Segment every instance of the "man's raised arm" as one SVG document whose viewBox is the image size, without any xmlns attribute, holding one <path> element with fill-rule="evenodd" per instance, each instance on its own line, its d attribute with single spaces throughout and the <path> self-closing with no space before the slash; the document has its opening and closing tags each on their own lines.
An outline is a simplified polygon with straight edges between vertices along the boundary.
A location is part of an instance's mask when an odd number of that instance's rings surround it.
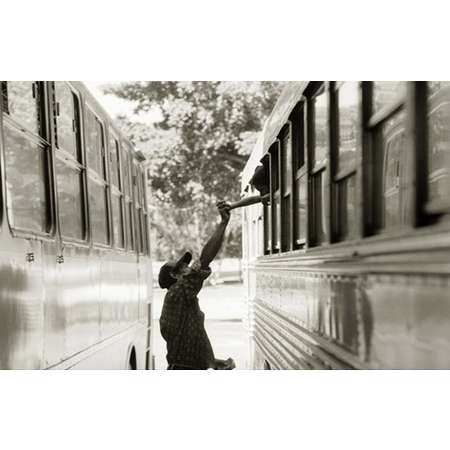
<svg viewBox="0 0 450 450">
<path fill-rule="evenodd" d="M 228 224 L 230 217 L 230 206 L 224 202 L 220 202 L 217 204 L 221 218 L 221 222 L 220 222 L 211 238 L 208 241 L 204 247 L 200 256 L 200 260 L 202 268 L 207 268 L 212 261 L 216 256 L 220 249 L 223 242 L 224 237 L 226 228 Z"/>
</svg>

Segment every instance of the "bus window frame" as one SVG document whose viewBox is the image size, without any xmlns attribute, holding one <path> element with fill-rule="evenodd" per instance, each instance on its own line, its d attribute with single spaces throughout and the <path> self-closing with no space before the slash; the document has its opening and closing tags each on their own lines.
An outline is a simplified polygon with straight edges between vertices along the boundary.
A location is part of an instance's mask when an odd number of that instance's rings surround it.
<svg viewBox="0 0 450 450">
<path fill-rule="evenodd" d="M 300 206 L 298 195 L 298 187 L 302 178 L 306 178 L 305 188 L 306 187 L 305 199 L 308 199 L 308 169 L 307 132 L 307 104 L 306 97 L 303 96 L 292 111 L 289 119 L 292 125 L 292 146 L 293 184 L 292 188 L 293 202 L 293 249 L 296 250 L 305 248 L 307 244 L 308 228 L 308 205 L 306 205 L 305 211 L 306 215 L 305 222 L 306 228 L 303 238 L 297 238 L 301 231 L 297 216 L 297 210 Z"/>
<path fill-rule="evenodd" d="M 412 83 L 407 83 L 405 94 L 400 95 L 389 104 L 378 110 L 375 110 L 374 99 L 374 82 L 369 82 L 362 82 L 363 120 L 363 147 L 365 147 L 363 151 L 363 189 L 365 193 L 364 197 L 366 201 L 365 205 L 364 232 L 365 236 L 395 235 L 404 231 L 406 227 L 413 225 L 413 222 L 409 216 L 406 223 L 401 223 L 391 226 L 386 226 L 384 222 L 384 190 L 385 179 L 386 149 L 382 149 L 382 161 L 376 152 L 381 150 L 377 148 L 377 142 L 380 129 L 387 120 L 402 112 L 405 114 L 404 132 L 406 137 L 406 149 L 409 145 L 412 151 L 417 145 L 410 141 L 412 134 L 412 124 L 411 111 L 414 101 L 410 85 Z M 410 165 L 405 164 L 405 183 L 409 185 L 409 190 L 413 182 Z M 375 182 L 382 184 L 376 188 Z M 399 188 L 399 197 L 403 190 Z M 413 206 L 410 210 L 416 210 Z"/>
<path fill-rule="evenodd" d="M 429 178 L 430 174 L 429 159 L 429 153 L 431 150 L 429 144 L 429 108 L 428 99 L 429 91 L 428 82 L 415 82 L 416 88 L 415 92 L 417 108 L 415 116 L 416 120 L 416 129 L 417 139 L 420 139 L 423 146 L 427 151 L 423 152 L 417 151 L 416 177 L 419 191 L 416 195 L 416 200 L 418 205 L 417 226 L 432 224 L 450 213 L 450 200 L 429 200 Z"/>
<path fill-rule="evenodd" d="M 56 237 L 57 228 L 56 223 L 56 204 L 55 191 L 53 150 L 52 133 L 49 108 L 49 93 L 48 82 L 42 81 L 33 81 L 39 100 L 38 110 L 39 112 L 39 127 L 38 134 L 33 133 L 10 116 L 9 111 L 4 109 L 3 100 L 3 94 L 0 108 L 1 116 L 1 130 L 0 143 L 2 154 L 2 171 L 3 203 L 5 210 L 5 214 L 0 223 L 6 219 L 9 230 L 12 236 L 16 238 L 38 238 L 53 241 Z M 46 218 L 47 224 L 47 231 L 45 232 L 23 228 L 13 225 L 13 221 L 11 217 L 11 209 L 9 205 L 10 201 L 8 197 L 6 185 L 7 181 L 6 154 L 4 139 L 4 132 L 6 125 L 23 134 L 31 141 L 42 147 L 39 151 L 43 151 L 45 156 L 45 174 L 44 184 L 46 193 L 45 196 L 47 204 Z"/>
<path fill-rule="evenodd" d="M 118 251 L 126 252 L 126 228 L 125 209 L 124 204 L 125 204 L 124 181 L 122 166 L 122 148 L 121 141 L 117 133 L 112 128 L 111 123 L 108 126 L 108 156 L 109 154 L 108 162 L 110 162 L 113 155 L 110 146 L 112 138 L 115 142 L 118 159 L 117 164 L 118 186 L 115 186 L 111 179 L 112 179 L 111 166 L 109 171 L 110 181 L 110 194 L 111 210 L 112 246 Z M 121 219 L 122 227 L 123 247 L 118 246 L 115 240 L 114 229 L 113 204 L 113 196 L 118 196 L 120 200 L 120 206 L 122 213 Z"/>
<path fill-rule="evenodd" d="M 280 221 L 280 252 L 283 253 L 291 251 L 294 249 L 294 230 L 293 215 L 294 211 L 293 206 L 294 168 L 294 160 L 293 156 L 294 150 L 292 123 L 289 119 L 283 126 L 279 132 L 277 140 L 279 143 L 279 172 L 280 180 L 279 184 L 280 196 L 280 212 L 281 216 Z M 285 159 L 283 141 L 286 138 L 290 144 L 290 165 L 291 173 L 289 174 L 290 184 L 286 178 L 288 174 L 285 165 Z M 285 208 L 286 198 L 288 199 L 290 212 L 289 216 L 287 218 Z M 286 236 L 286 228 L 290 232 Z"/>
<path fill-rule="evenodd" d="M 69 82 L 63 82 L 68 86 L 77 101 L 78 117 L 78 128 L 77 133 L 79 160 L 75 161 L 72 155 L 67 151 L 61 148 L 57 147 L 56 143 L 57 133 L 56 117 L 57 111 L 55 107 L 55 91 L 54 82 L 52 82 L 53 102 L 53 109 L 52 113 L 54 118 L 52 134 L 55 138 L 55 149 L 53 154 L 55 163 L 54 171 L 55 183 L 55 197 L 58 201 L 58 190 L 56 179 L 56 159 L 63 160 L 63 163 L 79 170 L 82 178 L 82 191 L 84 234 L 84 239 L 80 239 L 63 236 L 59 218 L 59 201 L 58 203 L 57 214 L 58 230 L 61 242 L 68 243 L 74 243 L 83 246 L 88 246 L 90 233 L 89 224 L 88 192 L 87 189 L 87 176 L 86 159 L 84 143 L 84 119 L 82 111 L 82 99 L 80 94 L 76 88 Z M 58 157 L 58 152 L 62 152 L 63 158 Z"/>
<path fill-rule="evenodd" d="M 271 254 L 277 254 L 281 253 L 281 226 L 282 222 L 281 211 L 281 166 L 280 161 L 281 151 L 281 147 L 279 139 L 276 139 L 269 148 L 270 162 L 269 171 L 270 169 L 270 194 L 271 212 L 270 216 L 271 226 Z M 277 188 L 274 188 L 274 172 L 276 172 L 277 178 Z M 276 201 L 277 197 L 280 205 L 279 210 L 279 214 L 277 215 Z M 276 159 L 274 158 L 276 153 Z M 279 222 L 277 224 L 277 218 Z M 273 226 L 275 221 L 275 227 Z"/>
<path fill-rule="evenodd" d="M 95 248 L 111 249 L 113 240 L 111 222 L 112 222 L 111 211 L 110 186 L 109 173 L 109 167 L 107 153 L 106 128 L 105 121 L 86 100 L 84 114 L 87 115 L 87 111 L 89 111 L 99 123 L 101 127 L 102 146 L 101 151 L 101 159 L 103 163 L 104 178 L 93 169 L 89 167 L 87 152 L 87 138 L 86 127 L 84 128 L 85 142 L 86 167 L 88 190 L 88 199 L 89 197 L 89 180 L 94 183 L 103 187 L 106 197 L 106 228 L 108 244 L 96 242 L 94 240 L 92 224 L 92 218 L 90 200 L 89 203 L 89 233 L 91 245 Z M 84 125 L 86 125 L 87 121 L 85 116 Z"/>
<path fill-rule="evenodd" d="M 306 248 L 319 248 L 331 243 L 330 178 L 331 129 L 330 118 L 331 111 L 330 104 L 330 82 L 319 81 L 311 83 L 305 91 L 306 103 L 306 131 L 307 167 L 308 174 L 307 183 L 307 203 L 308 201 L 307 212 L 308 228 Z M 315 146 L 316 142 L 315 131 L 315 100 L 318 95 L 325 95 L 328 103 L 327 107 L 328 111 L 326 124 L 328 128 L 326 131 L 328 142 L 328 150 L 325 161 L 319 164 L 315 164 Z M 317 227 L 317 213 L 320 209 L 322 228 L 325 232 L 319 236 L 319 231 Z M 321 181 L 320 192 L 320 208 L 315 208 L 318 198 L 317 188 L 316 184 L 319 177 Z"/>
<path fill-rule="evenodd" d="M 329 83 L 330 101 L 330 176 L 331 181 L 330 186 L 330 214 L 331 218 L 330 233 L 330 237 L 331 243 L 352 242 L 361 237 L 360 219 L 361 215 L 360 199 L 358 195 L 359 175 L 361 171 L 362 121 L 362 112 L 361 107 L 363 99 L 362 91 L 360 81 L 358 85 L 359 92 L 357 106 L 357 125 L 360 131 L 359 139 L 356 139 L 356 149 L 354 161 L 351 166 L 343 169 L 339 169 L 340 149 L 340 115 L 339 90 L 345 81 L 332 81 Z M 356 186 L 354 197 L 355 217 L 356 223 L 354 224 L 355 230 L 354 234 L 350 236 L 344 235 L 341 226 L 341 204 L 342 186 L 349 183 L 352 178 Z M 346 186 L 345 193 L 345 198 L 348 198 L 348 186 Z"/>
<path fill-rule="evenodd" d="M 270 153 L 266 153 L 260 161 L 262 165 L 268 169 L 269 175 L 269 201 L 264 203 L 262 212 L 263 228 L 263 234 L 262 238 L 263 244 L 263 255 L 268 255 L 272 253 L 272 218 L 271 220 L 272 212 L 272 192 L 270 176 L 271 159 Z"/>
</svg>

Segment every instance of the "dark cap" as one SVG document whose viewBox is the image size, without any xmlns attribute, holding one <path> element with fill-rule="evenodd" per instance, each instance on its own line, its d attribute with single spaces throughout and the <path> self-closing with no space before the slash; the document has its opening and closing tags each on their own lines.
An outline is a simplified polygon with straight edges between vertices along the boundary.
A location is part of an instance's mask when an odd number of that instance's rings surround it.
<svg viewBox="0 0 450 450">
<path fill-rule="evenodd" d="M 160 270 L 158 280 L 159 284 L 162 289 L 167 289 L 176 282 L 176 279 L 172 277 L 171 273 L 176 272 L 179 267 L 183 264 L 189 264 L 192 258 L 191 252 L 186 252 L 178 261 L 174 262 L 168 262 L 163 265 Z"/>
</svg>

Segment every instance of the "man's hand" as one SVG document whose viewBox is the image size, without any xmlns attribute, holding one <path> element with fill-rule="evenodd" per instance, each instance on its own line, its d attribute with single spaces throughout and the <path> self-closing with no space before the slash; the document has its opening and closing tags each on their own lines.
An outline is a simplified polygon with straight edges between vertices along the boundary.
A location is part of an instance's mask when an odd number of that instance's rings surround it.
<svg viewBox="0 0 450 450">
<path fill-rule="evenodd" d="M 216 370 L 232 370 L 236 368 L 235 361 L 231 358 L 229 358 L 226 360 L 215 359 L 214 364 L 215 371 Z"/>
<path fill-rule="evenodd" d="M 220 201 L 216 205 L 220 214 L 223 223 L 228 223 L 230 219 L 230 210 L 231 208 L 229 204 L 224 201 Z"/>
</svg>

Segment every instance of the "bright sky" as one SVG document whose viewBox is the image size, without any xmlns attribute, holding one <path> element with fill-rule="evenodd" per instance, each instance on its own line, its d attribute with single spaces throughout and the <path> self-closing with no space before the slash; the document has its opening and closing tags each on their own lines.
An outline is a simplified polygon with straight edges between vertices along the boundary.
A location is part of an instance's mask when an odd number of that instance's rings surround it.
<svg viewBox="0 0 450 450">
<path fill-rule="evenodd" d="M 138 121 L 150 124 L 160 120 L 160 115 L 158 111 L 151 111 L 147 113 L 134 114 L 134 109 L 136 105 L 136 102 L 121 99 L 111 94 L 105 95 L 102 91 L 101 87 L 105 85 L 118 85 L 123 82 L 113 81 L 84 81 L 84 83 L 99 102 L 113 118 L 119 115 L 125 115 L 137 121 Z"/>
</svg>

